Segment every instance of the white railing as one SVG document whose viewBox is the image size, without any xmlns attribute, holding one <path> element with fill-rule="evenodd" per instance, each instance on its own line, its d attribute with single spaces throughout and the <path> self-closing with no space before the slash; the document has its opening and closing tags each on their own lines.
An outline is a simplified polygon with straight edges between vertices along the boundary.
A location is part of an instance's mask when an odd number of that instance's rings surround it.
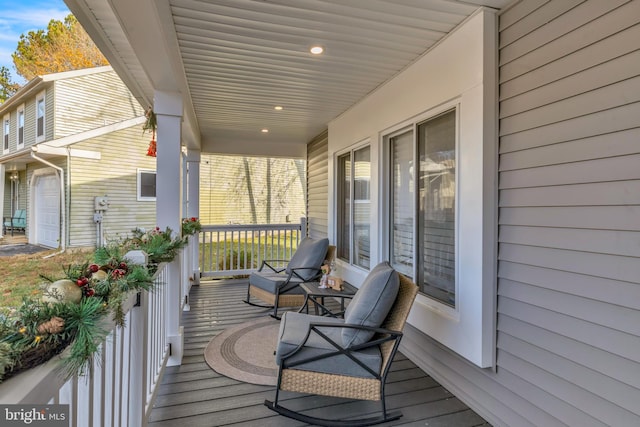
<svg viewBox="0 0 640 427">
<path fill-rule="evenodd" d="M 188 236 L 187 245 L 181 253 L 182 258 L 180 263 L 181 271 L 182 293 L 182 299 L 181 306 L 184 311 L 189 311 L 189 293 L 192 285 L 199 283 L 199 274 L 198 253 L 199 249 L 198 238 L 198 233 L 193 234 L 195 235 Z"/>
<path fill-rule="evenodd" d="M 116 327 L 110 320 L 106 326 L 111 330 L 100 346 L 100 351 L 92 363 L 90 373 L 65 381 L 60 374 L 60 357 L 56 356 L 48 362 L 12 377 L 0 384 L 0 401 L 4 404 L 31 404 L 35 405 L 58 404 L 69 404 L 70 427 L 114 426 L 129 427 L 145 426 L 152 408 L 158 385 L 161 380 L 169 355 L 166 318 L 168 312 L 175 304 L 169 299 L 168 275 L 173 263 L 160 264 L 158 272 L 154 276 L 154 288 L 153 292 L 131 293 L 123 304 L 125 315 L 125 327 Z"/>
<path fill-rule="evenodd" d="M 245 275 L 257 269 L 263 261 L 277 259 L 288 260 L 295 251 L 298 243 L 306 233 L 306 218 L 302 218 L 300 223 L 270 224 L 220 225 L 206 225 L 202 227 L 199 240 L 200 276 L 205 277 L 219 277 Z"/>
</svg>

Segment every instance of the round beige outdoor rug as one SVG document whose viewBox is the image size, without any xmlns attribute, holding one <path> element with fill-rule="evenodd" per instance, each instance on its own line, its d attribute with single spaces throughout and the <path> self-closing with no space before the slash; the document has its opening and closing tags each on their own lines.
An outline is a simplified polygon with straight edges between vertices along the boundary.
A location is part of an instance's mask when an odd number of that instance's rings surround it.
<svg viewBox="0 0 640 427">
<path fill-rule="evenodd" d="M 262 385 L 276 385 L 277 379 L 277 367 L 274 354 L 276 347 L 280 322 L 270 317 L 266 317 L 243 323 L 227 329 L 211 340 L 205 349 L 204 357 L 208 365 L 218 373 L 240 381 Z"/>
</svg>

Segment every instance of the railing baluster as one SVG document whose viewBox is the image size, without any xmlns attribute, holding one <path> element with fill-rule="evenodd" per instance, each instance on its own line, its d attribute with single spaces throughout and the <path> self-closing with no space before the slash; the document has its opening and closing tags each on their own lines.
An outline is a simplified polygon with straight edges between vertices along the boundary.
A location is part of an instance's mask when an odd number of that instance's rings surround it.
<svg viewBox="0 0 640 427">
<path fill-rule="evenodd" d="M 202 234 L 217 235 L 215 263 L 201 262 L 199 266 L 201 277 L 225 277 L 249 274 L 259 268 L 263 260 L 276 259 L 289 259 L 295 251 L 296 246 L 302 235 L 301 230 L 302 224 L 285 223 L 281 224 L 220 225 L 206 225 L 202 227 Z M 199 250 L 204 253 L 208 249 L 204 247 Z M 203 245 L 208 245 L 205 240 L 201 240 Z M 277 266 L 284 266 L 284 263 L 278 263 Z M 214 252 L 213 247 L 210 252 Z"/>
</svg>

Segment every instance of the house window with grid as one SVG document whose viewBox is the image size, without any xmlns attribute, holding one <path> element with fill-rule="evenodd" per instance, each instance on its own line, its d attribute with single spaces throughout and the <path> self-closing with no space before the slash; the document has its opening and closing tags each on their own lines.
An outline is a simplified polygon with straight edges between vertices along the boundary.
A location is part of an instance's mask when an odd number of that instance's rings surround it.
<svg viewBox="0 0 640 427">
<path fill-rule="evenodd" d="M 390 154 L 390 246 L 390 259 L 393 266 L 399 271 L 415 279 L 424 295 L 455 308 L 456 299 L 456 110 L 451 110 L 413 126 L 409 129 L 388 138 Z"/>
<path fill-rule="evenodd" d="M 9 151 L 9 145 L 10 123 L 10 115 L 8 114 L 4 116 L 2 128 L 3 128 L 3 152 L 6 153 Z"/>
<path fill-rule="evenodd" d="M 137 169 L 137 201 L 156 201 L 156 171 L 151 170 Z"/>
<path fill-rule="evenodd" d="M 337 226 L 338 234 L 337 255 L 341 260 L 366 269 L 370 269 L 370 181 L 371 175 L 370 146 L 352 150 L 339 156 L 337 161 L 338 169 L 338 186 L 337 190 L 338 210 Z"/>
<path fill-rule="evenodd" d="M 21 105 L 17 110 L 17 132 L 16 136 L 17 148 L 18 149 L 24 148 L 24 134 L 25 116 L 25 112 L 24 105 Z"/>
<path fill-rule="evenodd" d="M 46 110 L 45 97 L 45 93 L 41 92 L 36 99 L 36 142 L 41 142 L 45 140 L 45 116 Z"/>
</svg>

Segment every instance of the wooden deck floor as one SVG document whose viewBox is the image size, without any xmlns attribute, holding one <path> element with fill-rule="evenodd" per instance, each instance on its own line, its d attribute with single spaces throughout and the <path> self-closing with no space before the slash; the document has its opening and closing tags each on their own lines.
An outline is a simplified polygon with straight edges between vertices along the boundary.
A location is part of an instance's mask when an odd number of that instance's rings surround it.
<svg viewBox="0 0 640 427">
<path fill-rule="evenodd" d="M 227 327 L 266 315 L 266 310 L 246 305 L 242 301 L 246 291 L 246 282 L 235 280 L 207 281 L 192 288 L 190 299 L 192 311 L 184 313 L 185 353 L 182 366 L 167 368 L 150 419 L 150 426 L 208 427 L 219 426 L 265 426 L 283 427 L 304 425 L 299 422 L 280 416 L 269 410 L 263 405 L 264 399 L 273 399 L 274 387 L 256 385 L 240 382 L 218 374 L 207 366 L 203 356 L 204 349 L 210 340 Z M 403 417 L 396 421 L 384 425 L 411 426 L 451 427 L 490 426 L 484 420 L 400 353 L 392 365 L 386 388 L 388 409 L 401 409 Z M 327 417 L 342 416 L 346 418 L 378 409 L 377 402 L 362 402 L 324 397 L 285 394 L 284 405 L 299 410 L 305 410 L 314 415 Z"/>
</svg>

